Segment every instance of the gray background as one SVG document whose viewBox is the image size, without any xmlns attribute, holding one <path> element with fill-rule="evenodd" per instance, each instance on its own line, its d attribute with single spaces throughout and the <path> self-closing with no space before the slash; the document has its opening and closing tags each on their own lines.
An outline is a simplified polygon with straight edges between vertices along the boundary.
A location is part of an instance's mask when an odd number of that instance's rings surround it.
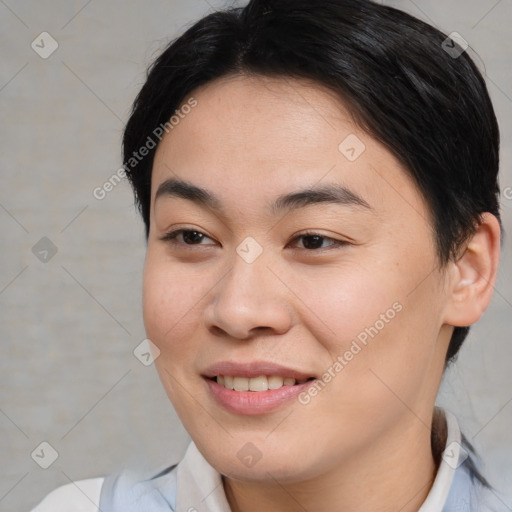
<svg viewBox="0 0 512 512">
<path fill-rule="evenodd" d="M 120 137 L 132 101 L 144 80 L 146 67 L 165 44 L 202 15 L 226 4 L 222 1 L 184 0 L 89 0 L 0 0 L 0 162 L 1 176 L 0 199 L 0 346 L 0 511 L 27 511 L 52 489 L 73 480 L 104 475 L 127 466 L 160 467 L 180 460 L 189 440 L 163 390 L 154 368 L 142 365 L 131 352 L 145 338 L 141 310 L 141 279 L 145 245 L 142 224 L 134 209 L 131 191 L 124 181 L 99 201 L 92 194 L 121 166 Z M 488 478 L 508 493 L 507 505 L 512 511 L 512 390 L 510 333 L 512 329 L 511 241 L 505 239 L 501 270 L 492 305 L 469 337 L 457 364 L 445 377 L 439 400 L 456 414 L 462 427 L 484 458 Z M 434 24 L 447 33 L 457 31 L 470 43 L 470 51 L 485 73 L 502 129 L 502 188 L 511 187 L 512 83 L 511 0 L 396 1 L 390 3 Z M 30 456 L 43 440 L 51 444 L 60 456 L 48 469 L 41 469 Z M 30 46 L 42 31 L 48 31 L 60 46 L 48 59 L 42 59 Z M 42 237 L 49 237 L 58 252 L 44 263 L 31 250 Z M 512 188 L 501 197 L 505 230 L 512 233 Z"/>
</svg>

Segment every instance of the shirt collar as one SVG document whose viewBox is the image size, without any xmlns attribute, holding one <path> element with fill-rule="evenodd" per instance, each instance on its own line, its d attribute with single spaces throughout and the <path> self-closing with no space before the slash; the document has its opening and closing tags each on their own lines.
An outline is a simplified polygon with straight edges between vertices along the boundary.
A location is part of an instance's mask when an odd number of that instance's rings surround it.
<svg viewBox="0 0 512 512">
<path fill-rule="evenodd" d="M 433 486 L 426 499 L 418 512 L 438 512 L 443 510 L 453 481 L 455 472 L 457 468 L 463 460 L 461 460 L 461 434 L 459 426 L 455 416 L 448 411 L 444 411 L 447 429 L 447 437 L 445 446 Z"/>
<path fill-rule="evenodd" d="M 224 490 L 221 474 L 210 465 L 198 450 L 195 444 L 191 441 L 183 459 L 177 467 L 176 512 L 231 512 Z M 456 418 L 448 411 L 444 411 L 447 429 L 447 437 L 441 461 L 431 490 L 418 512 L 438 512 L 443 510 L 453 481 L 456 468 L 461 464 L 461 434 Z"/>
<path fill-rule="evenodd" d="M 184 457 L 177 467 L 177 482 L 176 505 L 176 512 L 231 512 L 224 490 L 221 474 L 214 469 L 206 460 L 199 451 L 194 443 L 191 442 L 186 452 Z"/>
</svg>

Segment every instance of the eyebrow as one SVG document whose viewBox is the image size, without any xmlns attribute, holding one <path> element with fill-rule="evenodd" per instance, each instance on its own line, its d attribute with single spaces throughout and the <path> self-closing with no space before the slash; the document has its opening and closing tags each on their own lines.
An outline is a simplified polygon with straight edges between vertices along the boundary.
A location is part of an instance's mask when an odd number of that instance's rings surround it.
<svg viewBox="0 0 512 512">
<path fill-rule="evenodd" d="M 327 184 L 301 190 L 280 196 L 270 205 L 270 211 L 274 214 L 281 213 L 305 207 L 310 205 L 323 203 L 362 208 L 372 210 L 371 206 L 360 196 L 346 187 L 338 184 Z M 178 179 L 170 178 L 159 185 L 155 197 L 155 202 L 162 196 L 186 199 L 219 212 L 223 211 L 221 201 L 210 192 L 205 189 Z"/>
<path fill-rule="evenodd" d="M 324 203 L 355 207 L 361 207 L 370 210 L 372 209 L 368 202 L 345 186 L 334 184 L 327 184 L 325 185 L 317 186 L 280 196 L 275 201 L 270 208 L 273 213 L 279 213 L 305 207 L 310 205 Z"/>
<path fill-rule="evenodd" d="M 191 184 L 181 180 L 171 178 L 161 183 L 156 191 L 155 202 L 162 196 L 175 197 L 190 200 L 198 204 L 206 206 L 214 210 L 222 211 L 221 203 L 219 199 L 205 189 Z"/>
</svg>

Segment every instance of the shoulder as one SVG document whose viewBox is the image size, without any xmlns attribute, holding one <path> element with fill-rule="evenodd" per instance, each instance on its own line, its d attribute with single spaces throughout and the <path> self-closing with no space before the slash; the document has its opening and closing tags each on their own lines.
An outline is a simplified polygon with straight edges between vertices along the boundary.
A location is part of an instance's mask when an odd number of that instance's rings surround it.
<svg viewBox="0 0 512 512">
<path fill-rule="evenodd" d="M 98 512 L 99 508 L 100 496 L 104 478 L 93 478 L 91 479 L 81 480 L 59 487 L 46 496 L 41 503 L 34 508 L 31 512 L 70 512 L 71 509 L 74 512 Z"/>
<path fill-rule="evenodd" d="M 160 510 L 171 511 L 175 510 L 177 483 L 177 464 L 166 467 L 161 471 L 144 474 L 140 471 L 126 470 L 111 474 L 106 477 L 102 486 L 100 498 L 100 510 L 121 510 L 125 512 L 140 512 L 140 510 Z"/>
<path fill-rule="evenodd" d="M 144 474 L 138 471 L 124 470 L 110 474 L 105 477 L 81 480 L 59 487 L 49 494 L 34 508 L 29 512 L 98 512 L 109 510 L 121 510 L 125 512 L 140 512 L 140 510 L 162 510 L 171 511 L 175 510 L 177 464 L 166 467 L 161 471 Z"/>
<path fill-rule="evenodd" d="M 505 497 L 497 490 L 490 485 L 480 481 L 476 473 L 469 467 L 463 465 L 458 468 L 455 474 L 452 490 L 447 503 L 446 512 L 453 512 L 464 511 L 473 512 L 504 512 L 510 510 L 505 504 Z"/>
<path fill-rule="evenodd" d="M 433 428 L 438 430 L 438 437 L 437 442 L 433 437 L 433 447 L 436 443 L 440 461 L 433 485 L 425 501 L 419 511 L 421 512 L 503 512 L 508 509 L 496 490 L 492 488 L 480 472 L 480 461 L 472 445 L 461 432 L 456 419 L 449 411 L 442 410 L 439 418 L 444 417 L 445 421 L 438 421 L 436 425 L 433 421 Z"/>
</svg>

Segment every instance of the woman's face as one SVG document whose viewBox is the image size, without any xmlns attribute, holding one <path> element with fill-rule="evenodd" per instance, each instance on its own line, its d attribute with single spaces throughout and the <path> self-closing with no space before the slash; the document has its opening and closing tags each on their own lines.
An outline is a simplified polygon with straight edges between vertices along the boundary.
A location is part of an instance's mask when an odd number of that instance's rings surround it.
<svg viewBox="0 0 512 512">
<path fill-rule="evenodd" d="M 209 83 L 193 92 L 196 106 L 182 110 L 181 117 L 157 148 L 153 167 L 150 230 L 144 274 L 143 306 L 147 336 L 161 351 L 155 363 L 164 387 L 184 425 L 201 452 L 218 471 L 235 479 L 300 481 L 322 475 L 346 463 L 364 461 L 402 449 L 398 439 L 429 439 L 431 417 L 451 330 L 443 320 L 449 298 L 437 260 L 428 207 L 412 181 L 389 151 L 355 126 L 337 98 L 318 86 L 292 79 L 232 77 Z M 218 384 L 211 377 L 226 375 Z M 233 382 L 237 390 L 225 388 Z"/>
</svg>

